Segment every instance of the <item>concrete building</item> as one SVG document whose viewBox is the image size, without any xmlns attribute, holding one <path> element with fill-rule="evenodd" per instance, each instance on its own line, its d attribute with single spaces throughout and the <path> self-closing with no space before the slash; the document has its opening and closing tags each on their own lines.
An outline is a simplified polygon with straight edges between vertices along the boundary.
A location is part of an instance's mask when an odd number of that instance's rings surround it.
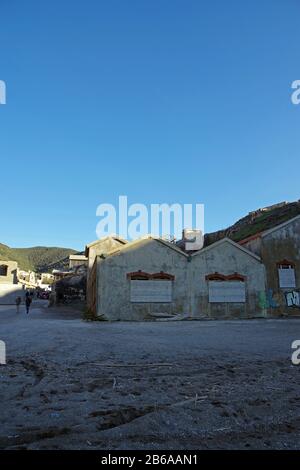
<svg viewBox="0 0 300 470">
<path fill-rule="evenodd" d="M 23 284 L 27 289 L 34 289 L 37 287 L 38 283 L 38 276 L 35 272 L 31 271 L 26 271 L 18 269 L 17 274 L 18 279 L 19 283 Z"/>
<path fill-rule="evenodd" d="M 53 281 L 55 282 L 59 281 L 64 278 L 72 275 L 73 274 L 69 271 L 66 271 L 55 269 L 52 270 Z"/>
<path fill-rule="evenodd" d="M 88 259 L 87 268 L 87 305 L 89 309 L 94 310 L 95 308 L 95 304 L 94 302 L 95 296 L 94 292 L 96 287 L 94 283 L 95 276 L 90 277 L 94 269 L 94 264 L 97 256 L 101 256 L 113 250 L 113 249 L 121 247 L 128 243 L 128 242 L 120 237 L 114 236 L 109 236 L 99 239 L 87 245 L 85 249 L 85 255 Z"/>
<path fill-rule="evenodd" d="M 40 278 L 41 284 L 48 285 L 52 284 L 54 280 L 54 275 L 49 273 L 41 273 Z"/>
<path fill-rule="evenodd" d="M 14 304 L 17 296 L 23 296 L 24 291 L 23 286 L 18 283 L 18 279 L 17 274 L 18 270 L 18 266 L 17 262 L 0 260 L 0 304 Z"/>
<path fill-rule="evenodd" d="M 159 238 L 148 236 L 96 257 L 90 273 L 89 287 L 90 291 L 90 307 L 97 315 L 109 320 L 143 320 L 161 316 L 181 315 L 193 318 L 247 318 L 265 315 L 259 304 L 261 293 L 265 291 L 265 270 L 259 256 L 228 239 L 224 239 L 193 254 L 186 253 L 175 245 Z"/>
<path fill-rule="evenodd" d="M 271 316 L 292 315 L 300 315 L 300 215 L 299 215 L 273 228 L 253 236 L 241 241 L 240 245 L 260 256 L 265 267 L 266 273 L 266 290 L 261 296 L 260 303 L 262 308 Z"/>
<path fill-rule="evenodd" d="M 17 276 L 18 268 L 18 263 L 14 261 L 4 261 L 0 260 L 0 284 L 4 285 L 5 284 L 17 284 L 18 280 Z"/>
</svg>

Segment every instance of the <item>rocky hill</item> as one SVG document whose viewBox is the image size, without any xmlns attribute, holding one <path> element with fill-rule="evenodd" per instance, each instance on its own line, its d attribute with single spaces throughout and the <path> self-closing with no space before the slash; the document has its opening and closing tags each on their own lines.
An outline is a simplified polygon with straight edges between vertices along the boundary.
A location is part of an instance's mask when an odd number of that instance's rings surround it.
<svg viewBox="0 0 300 470">
<path fill-rule="evenodd" d="M 283 202 L 267 207 L 258 209 L 250 213 L 236 222 L 231 226 L 223 230 L 211 233 L 205 235 L 205 247 L 225 237 L 228 237 L 237 242 L 238 242 L 248 237 L 272 228 L 300 214 L 300 200 L 291 203 Z"/>
</svg>

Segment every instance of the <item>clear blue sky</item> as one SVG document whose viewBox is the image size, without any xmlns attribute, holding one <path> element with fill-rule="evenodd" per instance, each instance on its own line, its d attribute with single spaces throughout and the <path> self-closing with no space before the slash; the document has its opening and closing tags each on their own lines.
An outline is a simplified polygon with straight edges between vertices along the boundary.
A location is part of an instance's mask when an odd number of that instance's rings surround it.
<svg viewBox="0 0 300 470">
<path fill-rule="evenodd" d="M 103 202 L 116 203 L 118 195 L 128 195 L 129 203 L 205 203 L 206 232 L 222 228 L 253 209 L 284 200 L 294 200 L 300 198 L 299 185 L 300 107 L 291 104 L 291 83 L 300 77 L 300 5 L 298 0 L 214 0 L 84 0 L 26 0 L 0 0 L 0 79 L 7 83 L 7 104 L 0 107 L 0 157 L 1 167 L 0 242 L 15 246 L 52 245 L 82 248 L 84 244 L 96 238 L 96 206 Z"/>
</svg>

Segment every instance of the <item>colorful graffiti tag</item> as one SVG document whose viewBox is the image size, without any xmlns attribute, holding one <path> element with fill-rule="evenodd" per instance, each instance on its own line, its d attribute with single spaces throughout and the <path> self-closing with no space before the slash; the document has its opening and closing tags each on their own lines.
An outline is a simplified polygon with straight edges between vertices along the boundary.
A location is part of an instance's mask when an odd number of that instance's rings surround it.
<svg viewBox="0 0 300 470">
<path fill-rule="evenodd" d="M 275 298 L 274 299 L 274 294 L 272 289 L 268 289 L 266 292 L 262 291 L 259 294 L 259 307 L 264 310 L 264 309 L 271 308 L 276 308 L 279 306 Z"/>
<path fill-rule="evenodd" d="M 293 292 L 289 292 L 285 293 L 287 307 L 299 307 L 300 305 L 300 293 L 296 291 L 291 291 Z"/>
</svg>

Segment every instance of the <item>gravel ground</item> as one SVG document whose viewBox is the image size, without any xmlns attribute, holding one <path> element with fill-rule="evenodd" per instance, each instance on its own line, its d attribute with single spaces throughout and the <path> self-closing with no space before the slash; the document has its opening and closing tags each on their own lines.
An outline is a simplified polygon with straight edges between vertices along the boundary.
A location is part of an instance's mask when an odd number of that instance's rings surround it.
<svg viewBox="0 0 300 470">
<path fill-rule="evenodd" d="M 300 449 L 300 366 L 291 365 L 291 342 L 300 338 L 300 320 L 197 321 L 132 323 L 82 322 L 79 312 L 69 309 L 49 309 L 39 300 L 27 317 L 23 310 L 18 315 L 13 307 L 0 307 L 0 339 L 7 343 L 7 366 L 0 366 L 0 449 L 246 449 Z"/>
</svg>

